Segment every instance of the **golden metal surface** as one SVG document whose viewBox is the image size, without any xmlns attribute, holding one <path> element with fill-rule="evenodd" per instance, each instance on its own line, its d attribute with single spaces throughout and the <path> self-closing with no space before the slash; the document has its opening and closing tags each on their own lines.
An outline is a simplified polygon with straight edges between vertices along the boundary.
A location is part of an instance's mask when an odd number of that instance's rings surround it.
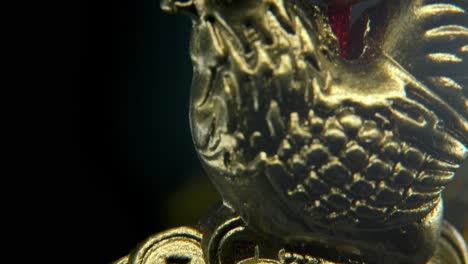
<svg viewBox="0 0 468 264">
<path fill-rule="evenodd" d="M 145 241 L 131 252 L 129 256 L 124 257 L 112 264 L 205 264 L 206 262 L 203 257 L 202 239 L 200 233 L 191 228 L 185 227 L 181 227 L 157 234 Z M 232 228 L 222 233 L 223 238 L 216 244 L 214 250 L 219 254 L 228 254 L 228 259 L 223 262 L 212 261 L 208 263 L 264 264 L 297 264 L 301 263 L 308 264 L 358 264 L 371 263 L 373 262 L 359 261 L 348 259 L 344 259 L 337 261 L 331 261 L 318 257 L 314 257 L 300 252 L 296 252 L 282 248 L 273 246 L 274 249 L 273 254 L 261 254 L 258 244 L 254 249 L 250 246 L 259 242 L 247 239 L 255 237 L 243 228 L 239 230 L 239 226 L 233 225 L 231 220 L 225 223 Z M 449 225 L 445 223 L 441 238 L 435 250 L 434 256 L 424 263 L 431 264 L 442 264 L 446 263 L 455 264 L 462 264 L 467 262 L 466 249 L 458 247 L 463 243 L 453 244 L 454 241 L 462 239 L 458 233 Z M 228 239 L 235 239 L 225 245 Z M 266 248 L 271 251 L 272 248 Z M 265 243 L 261 246 L 265 247 Z"/>
<path fill-rule="evenodd" d="M 223 198 L 224 206 L 209 215 L 198 227 L 203 236 L 201 240 L 189 240 L 182 232 L 179 240 L 164 245 L 160 236 L 150 247 L 156 252 L 146 259 L 132 257 L 128 263 L 170 263 L 165 254 L 188 254 L 187 263 L 300 263 L 468 263 L 464 241 L 452 227 L 443 221 L 443 205 L 441 194 L 467 155 L 468 127 L 467 75 L 468 0 L 384 0 L 367 13 L 367 26 L 363 32 L 362 54 L 352 61 L 340 56 L 338 43 L 327 20 L 327 1 L 301 0 L 193 0 L 183 1 L 163 0 L 162 7 L 165 11 L 189 14 L 193 20 L 191 52 L 194 69 L 190 113 L 193 140 L 202 164 Z"/>
<path fill-rule="evenodd" d="M 201 247 L 201 234 L 193 228 L 185 227 L 180 227 L 157 234 L 149 238 L 134 249 L 129 256 L 123 258 L 113 263 L 116 264 L 174 264 L 178 263 L 193 264 L 205 264 Z"/>
</svg>

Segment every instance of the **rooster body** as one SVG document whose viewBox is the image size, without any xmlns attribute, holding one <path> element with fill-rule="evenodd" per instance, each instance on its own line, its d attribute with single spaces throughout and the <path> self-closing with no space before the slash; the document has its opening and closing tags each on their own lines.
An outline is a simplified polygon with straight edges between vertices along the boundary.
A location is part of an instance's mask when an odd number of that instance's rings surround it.
<svg viewBox="0 0 468 264">
<path fill-rule="evenodd" d="M 338 42 L 327 22 L 325 7 L 313 1 L 259 0 L 240 1 L 217 0 L 196 0 L 169 6 L 174 10 L 188 11 L 195 17 L 191 47 L 194 70 L 191 105 L 191 125 L 194 142 L 203 165 L 222 195 L 226 206 L 234 209 L 248 225 L 261 234 L 278 237 L 286 241 L 305 240 L 333 245 L 350 245 L 347 250 L 354 253 L 382 247 L 397 255 L 420 261 L 429 257 L 437 239 L 442 217 L 442 190 L 452 179 L 457 168 L 467 155 L 466 144 L 468 137 L 466 83 L 466 64 L 468 31 L 465 11 L 466 1 L 451 0 L 447 3 L 425 0 L 399 1 L 385 1 L 370 16 L 364 35 L 364 49 L 358 59 L 349 61 L 341 57 Z M 409 236 L 415 237 L 413 241 L 408 241 Z"/>
</svg>

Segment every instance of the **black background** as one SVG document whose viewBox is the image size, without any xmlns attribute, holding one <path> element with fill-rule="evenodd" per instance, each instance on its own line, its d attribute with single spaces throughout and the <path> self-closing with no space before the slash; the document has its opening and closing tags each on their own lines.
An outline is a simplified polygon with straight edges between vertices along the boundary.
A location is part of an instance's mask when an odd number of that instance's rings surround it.
<svg viewBox="0 0 468 264">
<path fill-rule="evenodd" d="M 165 214 L 174 209 L 167 208 L 167 197 L 194 175 L 204 178 L 192 145 L 188 119 L 188 108 L 192 69 L 188 50 L 191 27 L 189 17 L 165 14 L 160 10 L 158 1 L 118 1 L 84 1 L 79 3 L 79 9 L 76 40 L 72 37 L 70 45 L 79 50 L 77 77 L 73 79 L 75 88 L 71 97 L 73 138 L 78 156 L 69 160 L 73 165 L 69 171 L 66 191 L 72 202 L 67 205 L 71 217 L 66 232 L 71 229 L 79 246 L 74 248 L 77 252 L 69 252 L 74 259 L 92 263 L 107 263 L 125 255 L 139 242 L 150 235 L 174 225 Z M 181 223 L 191 224 L 191 219 L 180 219 Z M 184 205 L 188 207 L 199 201 L 195 199 Z M 76 12 L 77 5 L 69 7 L 72 13 Z"/>
</svg>

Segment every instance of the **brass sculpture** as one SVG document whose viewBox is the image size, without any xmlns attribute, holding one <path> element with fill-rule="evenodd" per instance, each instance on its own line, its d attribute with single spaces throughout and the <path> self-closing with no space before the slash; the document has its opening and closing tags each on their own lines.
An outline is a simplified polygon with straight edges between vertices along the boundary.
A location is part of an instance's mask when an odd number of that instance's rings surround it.
<svg viewBox="0 0 468 264">
<path fill-rule="evenodd" d="M 191 16 L 194 22 L 191 49 L 194 70 L 190 116 L 193 140 L 202 164 L 223 198 L 223 203 L 195 228 L 181 228 L 168 231 L 151 238 L 127 257 L 120 260 L 118 264 L 182 263 L 468 263 L 466 244 L 456 230 L 443 220 L 442 190 L 451 181 L 457 167 L 467 157 L 468 123 L 468 103 L 467 99 L 468 67 L 468 0 L 383 0 L 367 14 L 365 28 L 360 32 L 362 41 L 353 47 L 355 58 L 346 58 L 338 41 L 327 19 L 327 8 L 332 1 L 301 0 L 189 0 L 184 2 L 164 0 L 161 7 L 168 12 L 182 12 Z"/>
</svg>

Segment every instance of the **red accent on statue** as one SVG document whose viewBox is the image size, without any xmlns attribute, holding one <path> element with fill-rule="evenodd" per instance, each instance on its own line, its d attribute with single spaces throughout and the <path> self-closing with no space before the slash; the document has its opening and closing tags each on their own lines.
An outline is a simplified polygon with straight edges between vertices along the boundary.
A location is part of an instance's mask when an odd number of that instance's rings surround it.
<svg viewBox="0 0 468 264">
<path fill-rule="evenodd" d="M 350 25 L 351 9 L 351 5 L 349 1 L 343 0 L 337 0 L 328 6 L 328 12 L 329 22 L 334 33 L 339 41 L 340 48 L 340 52 L 341 56 L 345 58 L 348 57 L 349 52 L 348 47 L 349 49 L 349 33 Z"/>
</svg>

